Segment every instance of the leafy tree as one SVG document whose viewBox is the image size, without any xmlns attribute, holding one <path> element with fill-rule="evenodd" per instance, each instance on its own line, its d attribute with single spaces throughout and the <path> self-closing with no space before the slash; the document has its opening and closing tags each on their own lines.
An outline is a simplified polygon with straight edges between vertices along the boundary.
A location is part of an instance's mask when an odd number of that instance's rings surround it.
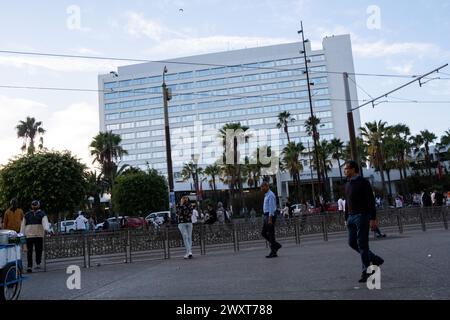
<svg viewBox="0 0 450 320">
<path fill-rule="evenodd" d="M 17 133 L 18 138 L 23 138 L 24 142 L 21 149 L 23 151 L 27 150 L 27 154 L 34 154 L 35 150 L 35 140 L 38 135 L 40 136 L 38 148 L 39 150 L 43 150 L 43 138 L 42 136 L 45 132 L 40 121 L 36 122 L 35 118 L 31 117 L 27 117 L 25 121 L 20 121 L 16 127 Z"/>
<path fill-rule="evenodd" d="M 68 152 L 45 152 L 47 153 L 28 154 L 10 161 L 0 172 L 0 199 L 3 204 L 7 203 L 10 198 L 17 197 L 22 207 L 29 208 L 31 201 L 36 199 L 41 201 L 42 209 L 50 215 L 54 217 L 59 214 L 72 211 L 83 206 L 86 199 L 86 193 L 85 166 Z"/>
<path fill-rule="evenodd" d="M 129 173 L 122 175 L 117 178 L 115 186 L 112 193 L 112 200 L 116 211 L 122 215 L 137 216 L 142 216 L 150 212 L 155 211 L 167 210 L 169 201 L 168 196 L 168 186 L 165 178 L 152 169 L 147 172 L 143 172 Z"/>
</svg>

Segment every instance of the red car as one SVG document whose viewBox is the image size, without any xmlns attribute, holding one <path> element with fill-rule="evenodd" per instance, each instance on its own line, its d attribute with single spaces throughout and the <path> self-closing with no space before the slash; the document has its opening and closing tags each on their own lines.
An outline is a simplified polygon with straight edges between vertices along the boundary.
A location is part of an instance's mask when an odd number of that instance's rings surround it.
<svg viewBox="0 0 450 320">
<path fill-rule="evenodd" d="M 119 219 L 121 228 L 140 229 L 149 227 L 147 222 L 144 218 L 140 217 L 131 217 L 128 216 L 124 217 L 124 221 L 121 220 L 123 219 Z"/>
</svg>

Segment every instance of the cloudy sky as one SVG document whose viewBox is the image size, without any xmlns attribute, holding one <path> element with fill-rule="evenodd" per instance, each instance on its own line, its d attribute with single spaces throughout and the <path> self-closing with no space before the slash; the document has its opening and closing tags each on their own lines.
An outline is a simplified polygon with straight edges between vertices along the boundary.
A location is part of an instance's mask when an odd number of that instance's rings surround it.
<svg viewBox="0 0 450 320">
<path fill-rule="evenodd" d="M 322 37 L 336 34 L 351 33 L 357 73 L 383 73 L 403 75 L 421 74 L 449 62 L 450 58 L 450 0 L 417 1 L 283 0 L 189 0 L 121 1 L 117 0 L 99 1 L 54 1 L 42 0 L 38 2 L 24 1 L 0 1 L 0 50 L 45 52 L 50 53 L 75 54 L 158 60 L 198 54 L 298 41 L 298 31 L 302 19 L 306 33 L 314 48 L 320 48 Z M 88 145 L 99 129 L 98 110 L 98 98 L 96 92 L 68 92 L 1 88 L 1 86 L 35 86 L 97 89 L 97 74 L 114 70 L 121 62 L 15 55 L 0 53 L 0 164 L 5 164 L 11 158 L 20 152 L 21 141 L 16 138 L 15 127 L 20 120 L 32 116 L 42 121 L 47 132 L 44 143 L 49 149 L 70 150 L 87 164 L 91 163 Z M 374 109 L 368 107 L 361 110 L 363 121 L 383 120 L 393 123 L 407 123 L 415 134 L 427 128 L 440 135 L 450 128 L 450 103 L 403 103 L 381 104 Z M 417 84 L 395 94 L 396 98 L 422 101 L 450 101 L 450 80 L 435 80 L 420 88 Z M 356 81 L 371 97 L 383 93 L 408 80 L 398 78 L 380 78 L 359 76 Z M 368 99 L 367 94 L 360 90 L 359 99 Z M 443 72 L 450 74 L 450 67 Z"/>
</svg>

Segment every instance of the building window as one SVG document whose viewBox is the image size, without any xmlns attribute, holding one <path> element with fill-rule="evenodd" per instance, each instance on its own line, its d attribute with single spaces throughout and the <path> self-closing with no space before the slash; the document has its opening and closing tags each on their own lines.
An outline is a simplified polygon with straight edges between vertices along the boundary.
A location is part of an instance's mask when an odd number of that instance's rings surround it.
<svg viewBox="0 0 450 320">
<path fill-rule="evenodd" d="M 120 129 L 120 125 L 118 124 L 110 124 L 112 125 L 107 125 L 106 128 L 108 131 L 116 130 L 119 130 Z"/>
<path fill-rule="evenodd" d="M 135 133 L 123 133 L 125 134 L 121 134 L 122 141 L 123 140 L 134 139 L 135 137 Z"/>
<path fill-rule="evenodd" d="M 106 104 L 105 105 L 105 110 L 111 110 L 120 108 L 120 104 L 118 103 L 108 103 Z"/>
<path fill-rule="evenodd" d="M 150 121 L 148 120 L 144 121 L 142 121 L 136 122 L 135 126 L 136 128 L 141 127 L 145 127 L 150 125 Z"/>
<path fill-rule="evenodd" d="M 136 138 L 145 138 L 150 137 L 150 132 L 148 131 L 143 131 L 141 132 L 137 132 L 136 134 Z"/>
<path fill-rule="evenodd" d="M 151 148 L 151 142 L 144 142 L 140 143 L 137 143 L 137 149 L 144 149 Z"/>
<path fill-rule="evenodd" d="M 120 114 L 120 116 L 122 119 L 125 118 L 129 118 L 134 117 L 134 112 L 124 112 Z"/>
<path fill-rule="evenodd" d="M 129 129 L 134 127 L 134 122 L 130 122 L 128 123 L 122 123 L 121 125 L 121 129 Z"/>
<path fill-rule="evenodd" d="M 136 155 L 123 155 L 122 157 L 122 161 L 135 161 L 136 159 Z"/>
<path fill-rule="evenodd" d="M 162 125 L 164 124 L 164 120 L 162 119 L 153 119 L 155 120 L 151 120 L 151 125 L 154 126 L 158 125 Z"/>
<path fill-rule="evenodd" d="M 125 150 L 129 151 L 127 150 L 133 150 L 137 147 L 136 146 L 135 144 L 123 144 L 122 146 Z"/>
</svg>

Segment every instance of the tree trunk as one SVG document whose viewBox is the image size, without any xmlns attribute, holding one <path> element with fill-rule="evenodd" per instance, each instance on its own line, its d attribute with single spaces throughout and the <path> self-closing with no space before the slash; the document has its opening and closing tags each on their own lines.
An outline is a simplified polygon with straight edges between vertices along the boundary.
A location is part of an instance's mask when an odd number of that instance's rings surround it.
<svg viewBox="0 0 450 320">
<path fill-rule="evenodd" d="M 285 132 L 287 136 L 288 143 L 290 143 L 290 138 L 288 130 L 288 129 L 287 125 L 285 128 Z"/>
<path fill-rule="evenodd" d="M 386 170 L 386 172 L 388 180 L 388 184 L 389 196 L 391 200 L 392 198 L 392 189 L 391 184 L 390 173 L 390 169 L 388 170 Z"/>
<path fill-rule="evenodd" d="M 340 178 L 341 184 L 343 180 L 342 169 L 340 163 L 340 161 L 339 157 L 337 158 L 338 164 L 340 174 Z"/>
</svg>

